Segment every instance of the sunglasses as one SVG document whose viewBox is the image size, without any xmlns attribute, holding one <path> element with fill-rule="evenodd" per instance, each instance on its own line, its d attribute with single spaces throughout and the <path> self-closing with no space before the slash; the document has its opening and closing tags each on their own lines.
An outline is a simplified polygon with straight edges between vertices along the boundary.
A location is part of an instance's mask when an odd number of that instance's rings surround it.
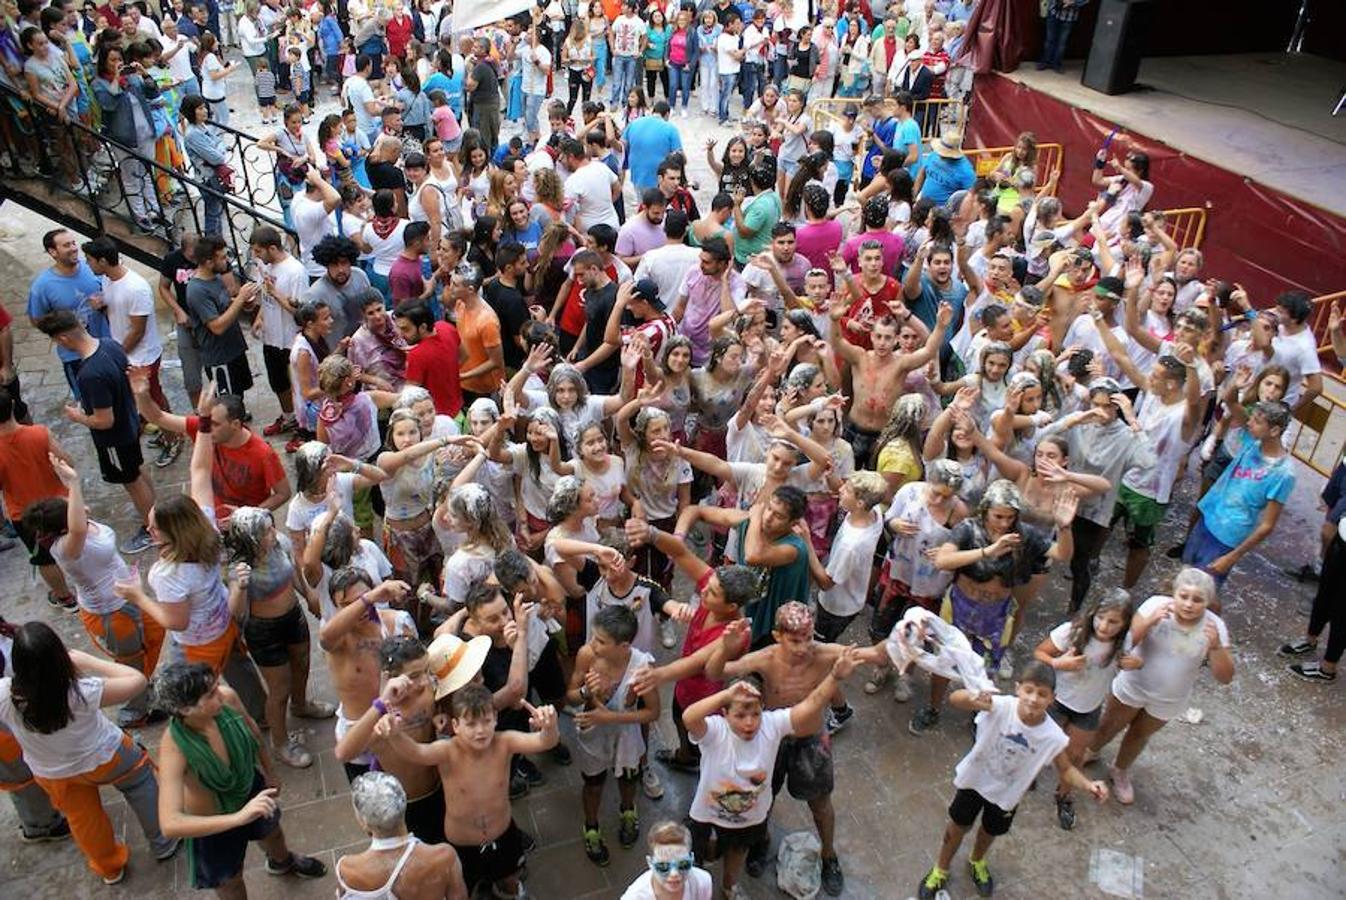
<svg viewBox="0 0 1346 900">
<path fill-rule="evenodd" d="M 675 860 L 663 861 L 647 857 L 648 864 L 657 875 L 666 876 L 675 871 L 685 874 L 693 868 L 694 862 L 691 854 Z"/>
</svg>

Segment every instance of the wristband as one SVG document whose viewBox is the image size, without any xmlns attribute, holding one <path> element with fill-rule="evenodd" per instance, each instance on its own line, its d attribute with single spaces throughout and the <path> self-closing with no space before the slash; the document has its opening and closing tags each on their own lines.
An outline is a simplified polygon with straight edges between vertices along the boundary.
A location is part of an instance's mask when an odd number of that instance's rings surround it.
<svg viewBox="0 0 1346 900">
<path fill-rule="evenodd" d="M 198 434 L 210 434 L 213 428 L 213 421 L 209 415 L 198 417 Z"/>
<path fill-rule="evenodd" d="M 382 716 L 387 714 L 388 710 L 386 705 L 381 698 L 375 698 L 370 707 L 374 709 Z"/>
<path fill-rule="evenodd" d="M 1094 166 L 1095 169 L 1101 171 L 1106 167 L 1106 162 L 1102 160 L 1095 159 Z"/>
</svg>

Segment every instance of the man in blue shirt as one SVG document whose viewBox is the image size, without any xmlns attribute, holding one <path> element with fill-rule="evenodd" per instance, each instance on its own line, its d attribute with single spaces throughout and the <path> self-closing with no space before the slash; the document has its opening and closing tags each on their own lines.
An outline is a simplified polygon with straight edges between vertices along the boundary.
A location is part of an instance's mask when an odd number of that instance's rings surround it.
<svg viewBox="0 0 1346 900">
<path fill-rule="evenodd" d="M 43 235 L 43 245 L 54 264 L 39 274 L 31 284 L 27 304 L 27 314 L 33 326 L 43 316 L 59 310 L 69 310 L 75 314 L 88 332 L 95 338 L 111 338 L 111 333 L 103 303 L 101 282 L 79 255 L 79 245 L 74 233 L 64 229 L 55 229 Z M 56 350 L 76 402 L 82 399 L 75 378 L 81 362 L 80 354 L 57 343 Z"/>
<path fill-rule="evenodd" d="M 864 127 L 871 139 L 862 166 L 862 186 L 867 185 L 877 172 L 882 153 L 893 145 L 898 128 L 898 120 L 888 113 L 886 101 L 881 96 L 871 95 L 864 100 L 864 111 L 870 122 Z"/>
<path fill-rule="evenodd" d="M 917 197 L 929 199 L 937 205 L 946 203 L 955 192 L 970 189 L 975 181 L 975 170 L 961 149 L 962 136 L 960 132 L 950 131 L 931 141 L 930 153 L 923 159 L 921 169 L 915 179 L 914 190 Z"/>
<path fill-rule="evenodd" d="M 891 148 L 904 155 L 905 167 L 914 180 L 920 166 L 922 137 L 920 124 L 913 116 L 915 98 L 909 91 L 898 91 L 894 98 L 897 125 Z"/>
<path fill-rule="evenodd" d="M 658 186 L 657 170 L 660 163 L 672 152 L 682 150 L 682 143 L 677 128 L 668 121 L 670 107 L 667 101 L 661 100 L 654 103 L 652 115 L 640 117 L 628 125 L 623 135 L 627 153 L 627 167 L 630 171 L 632 183 L 639 193 Z"/>
</svg>

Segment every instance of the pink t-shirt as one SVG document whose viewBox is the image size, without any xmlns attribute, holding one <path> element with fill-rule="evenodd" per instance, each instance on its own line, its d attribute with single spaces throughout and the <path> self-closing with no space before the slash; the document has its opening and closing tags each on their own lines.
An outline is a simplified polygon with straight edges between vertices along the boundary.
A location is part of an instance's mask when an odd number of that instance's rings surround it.
<svg viewBox="0 0 1346 900">
<path fill-rule="evenodd" d="M 432 118 L 438 138 L 442 141 L 452 141 L 458 138 L 462 132 L 461 128 L 452 110 L 448 105 L 437 107 L 432 111 Z"/>
<path fill-rule="evenodd" d="M 687 54 L 686 50 L 687 38 L 687 32 L 684 30 L 675 30 L 671 35 L 669 41 L 669 62 L 674 65 L 685 65 L 687 62 Z"/>
<path fill-rule="evenodd" d="M 844 236 L 843 226 L 836 219 L 817 222 L 810 222 L 797 228 L 796 233 L 796 252 L 807 259 L 811 267 L 820 268 L 831 272 L 828 254 L 837 250 L 840 246 Z"/>
</svg>

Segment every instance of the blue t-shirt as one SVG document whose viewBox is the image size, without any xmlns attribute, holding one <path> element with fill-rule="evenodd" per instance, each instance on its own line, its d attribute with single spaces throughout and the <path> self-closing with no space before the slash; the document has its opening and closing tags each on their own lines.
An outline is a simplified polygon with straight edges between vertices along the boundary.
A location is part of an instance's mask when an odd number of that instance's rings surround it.
<svg viewBox="0 0 1346 900">
<path fill-rule="evenodd" d="M 943 204 L 957 191 L 970 189 L 975 181 L 975 170 L 971 163 L 965 156 L 957 159 L 949 159 L 932 152 L 927 154 L 922 161 L 925 177 L 920 196 L 929 199 L 937 204 Z"/>
<path fill-rule="evenodd" d="M 72 276 L 64 276 L 49 268 L 39 273 L 30 286 L 26 312 L 33 320 L 58 310 L 70 310 L 76 314 L 92 336 L 99 338 L 112 337 L 105 313 L 92 307 L 89 302 L 89 297 L 102 293 L 102 283 L 82 259 Z M 79 353 L 56 346 L 58 357 L 63 363 L 79 359 Z"/>
<path fill-rule="evenodd" d="M 658 115 L 645 115 L 628 125 L 623 137 L 627 150 L 627 163 L 633 184 L 639 192 L 657 186 L 657 168 L 669 153 L 682 149 L 682 142 L 676 127 Z"/>
<path fill-rule="evenodd" d="M 862 168 L 862 175 L 867 178 L 871 178 L 876 174 L 883 151 L 878 146 L 878 140 L 882 141 L 884 145 L 895 148 L 894 140 L 898 130 L 898 123 L 895 117 L 886 117 L 875 124 L 873 129 L 877 140 L 870 144 L 865 157 Z M 919 127 L 916 135 L 919 142 Z"/>
<path fill-rule="evenodd" d="M 907 168 L 908 172 L 914 179 L 921 164 L 921 132 L 920 127 L 914 118 L 909 118 L 900 125 L 891 146 L 905 157 L 909 147 L 914 144 L 917 149 L 916 160 Z"/>
<path fill-rule="evenodd" d="M 524 247 L 530 260 L 535 259 L 543 231 L 541 223 L 536 220 L 531 220 L 523 230 L 516 231 L 511 228 L 507 228 L 503 231 L 500 243 L 502 247 L 508 244 L 518 244 Z"/>
<path fill-rule="evenodd" d="M 454 111 L 455 117 L 461 119 L 462 115 L 463 87 L 463 73 L 460 66 L 452 78 L 442 72 L 436 72 L 427 79 L 423 86 L 423 92 L 428 96 L 432 91 L 437 90 L 443 91 L 449 106 Z"/>
<path fill-rule="evenodd" d="M 1236 547 L 1253 531 L 1263 510 L 1269 502 L 1287 504 L 1296 482 L 1291 457 L 1287 452 L 1270 461 L 1262 455 L 1260 443 L 1244 431 L 1239 451 L 1212 488 L 1198 503 L 1205 527 L 1218 541 L 1228 547 Z"/>
</svg>

